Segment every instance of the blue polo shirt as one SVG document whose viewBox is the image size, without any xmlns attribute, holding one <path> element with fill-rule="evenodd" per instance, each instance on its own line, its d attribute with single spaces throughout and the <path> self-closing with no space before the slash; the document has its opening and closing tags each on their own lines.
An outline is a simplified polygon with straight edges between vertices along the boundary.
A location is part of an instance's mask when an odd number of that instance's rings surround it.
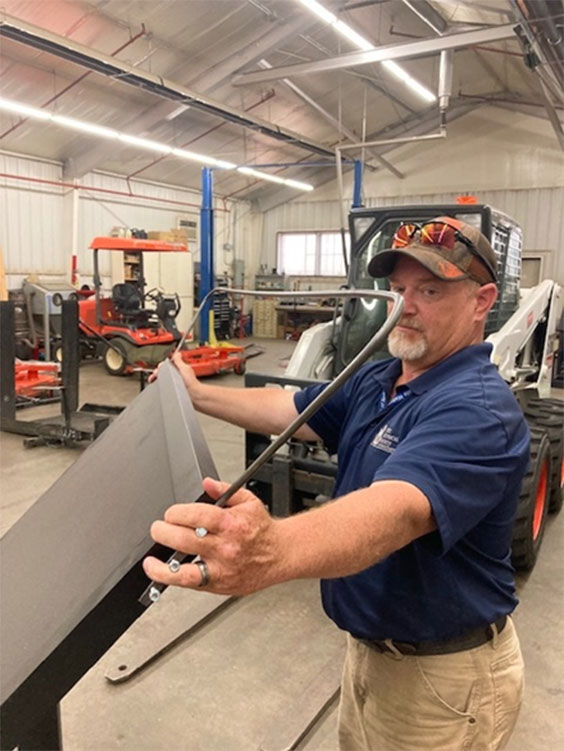
<svg viewBox="0 0 564 751">
<path fill-rule="evenodd" d="M 409 482 L 422 491 L 431 504 L 437 528 L 356 575 L 321 581 L 324 611 L 341 628 L 360 638 L 381 640 L 387 638 L 410 642 L 451 638 L 494 621 L 513 610 L 517 604 L 510 555 L 513 525 L 521 483 L 529 462 L 529 432 L 521 410 L 511 392 L 490 360 L 491 346 L 483 343 L 461 350 L 401 388 L 391 401 L 387 398 L 401 372 L 401 363 L 397 358 L 364 365 L 307 423 L 322 439 L 331 453 L 338 453 L 338 472 L 334 494 L 336 498 L 384 479 Z M 300 413 L 324 387 L 321 383 L 294 394 L 295 406 Z"/>
</svg>

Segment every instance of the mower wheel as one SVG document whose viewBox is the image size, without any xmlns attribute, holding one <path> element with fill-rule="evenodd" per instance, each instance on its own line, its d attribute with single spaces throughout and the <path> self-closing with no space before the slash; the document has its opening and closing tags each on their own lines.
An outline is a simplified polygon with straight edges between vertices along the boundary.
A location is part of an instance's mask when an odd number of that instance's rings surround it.
<svg viewBox="0 0 564 751">
<path fill-rule="evenodd" d="M 235 364 L 234 369 L 235 374 L 240 375 L 244 375 L 246 371 L 246 361 L 244 360 L 240 360 L 239 362 Z"/>
<path fill-rule="evenodd" d="M 545 430 L 532 427 L 531 432 L 530 459 L 529 469 L 523 480 L 518 505 L 513 533 L 512 550 L 512 563 L 517 570 L 529 571 L 534 567 L 541 545 L 545 527 L 550 497 L 551 457 L 551 449 L 549 437 Z"/>
<path fill-rule="evenodd" d="M 124 374 L 128 363 L 126 349 L 122 342 L 117 339 L 112 339 L 111 346 L 106 347 L 103 354 L 103 363 L 106 370 L 110 375 L 119 376 Z"/>
</svg>

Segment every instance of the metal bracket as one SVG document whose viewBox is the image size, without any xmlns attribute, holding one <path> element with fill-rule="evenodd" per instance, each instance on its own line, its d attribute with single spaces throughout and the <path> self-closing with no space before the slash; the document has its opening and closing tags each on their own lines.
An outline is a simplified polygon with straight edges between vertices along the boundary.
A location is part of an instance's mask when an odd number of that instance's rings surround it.
<svg viewBox="0 0 564 751">
<path fill-rule="evenodd" d="M 112 684 L 123 683 L 138 674 L 166 652 L 190 636 L 194 634 L 231 604 L 235 602 L 237 598 L 221 595 L 215 595 L 205 592 L 190 592 L 190 603 L 186 599 L 186 593 L 180 593 L 176 590 L 170 590 L 163 598 L 162 608 L 151 609 L 127 631 L 128 639 L 124 644 L 117 643 L 111 652 L 115 660 L 115 664 L 105 672 L 105 678 Z M 134 638 L 141 630 L 154 633 L 150 641 Z"/>
</svg>

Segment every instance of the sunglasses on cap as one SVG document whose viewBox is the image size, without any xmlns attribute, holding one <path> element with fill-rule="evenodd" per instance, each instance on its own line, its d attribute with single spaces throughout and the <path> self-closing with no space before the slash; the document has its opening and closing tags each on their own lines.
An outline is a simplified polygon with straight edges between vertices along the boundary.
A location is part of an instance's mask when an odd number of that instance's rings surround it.
<svg viewBox="0 0 564 751">
<path fill-rule="evenodd" d="M 402 249 L 415 242 L 422 246 L 426 245 L 453 250 L 457 241 L 461 243 L 489 270 L 493 280 L 497 278 L 497 274 L 490 261 L 479 252 L 474 243 L 455 227 L 443 221 L 432 221 L 420 225 L 415 223 L 407 223 L 400 225 L 393 238 L 392 249 Z"/>
</svg>

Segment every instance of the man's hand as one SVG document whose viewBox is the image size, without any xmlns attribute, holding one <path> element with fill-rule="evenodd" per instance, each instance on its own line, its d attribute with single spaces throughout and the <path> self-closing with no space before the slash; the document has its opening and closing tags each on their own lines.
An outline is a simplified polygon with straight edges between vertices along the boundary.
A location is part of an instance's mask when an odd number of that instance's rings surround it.
<svg viewBox="0 0 564 751">
<path fill-rule="evenodd" d="M 191 366 L 184 362 L 180 353 L 181 352 L 175 352 L 170 359 L 181 375 L 188 392 L 192 398 L 195 391 L 197 390 L 199 382 Z M 158 372 L 164 361 L 163 360 L 151 374 L 148 379 L 148 383 L 154 382 L 158 377 Z"/>
<path fill-rule="evenodd" d="M 209 572 L 210 581 L 204 590 L 220 594 L 246 595 L 277 583 L 284 579 L 282 568 L 282 549 L 278 535 L 278 522 L 271 518 L 260 499 L 248 490 L 241 489 L 232 496 L 224 508 L 202 503 L 179 504 L 171 506 L 165 513 L 164 521 L 155 521 L 151 528 L 151 535 L 155 542 L 187 554 L 198 554 L 205 562 Z M 196 564 L 184 563 L 177 573 L 172 573 L 167 564 L 149 556 L 143 563 L 144 571 L 150 579 L 169 585 L 175 585 L 194 589 L 199 588 L 202 581 L 200 569 Z M 206 478 L 203 483 L 204 490 L 212 499 L 218 499 L 230 486 L 226 483 Z M 205 537 L 199 537 L 194 533 L 197 527 L 203 527 L 209 531 Z"/>
</svg>

